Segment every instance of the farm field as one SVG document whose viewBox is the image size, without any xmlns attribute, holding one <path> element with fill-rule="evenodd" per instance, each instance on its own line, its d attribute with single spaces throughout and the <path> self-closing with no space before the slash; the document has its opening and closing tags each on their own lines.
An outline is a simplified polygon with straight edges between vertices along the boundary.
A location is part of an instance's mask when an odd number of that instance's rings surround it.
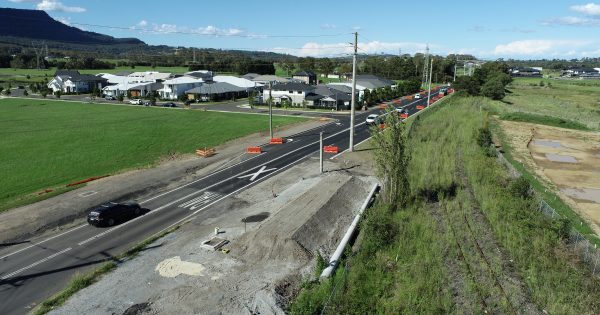
<svg viewBox="0 0 600 315">
<path fill-rule="evenodd" d="M 523 179 L 511 177 L 503 166 L 478 143 L 480 128 L 486 128 L 489 117 L 478 109 L 482 99 L 453 97 L 443 102 L 441 106 L 425 112 L 411 123 L 407 145 L 411 158 L 407 169 L 410 186 L 408 206 L 395 211 L 388 205 L 380 202 L 367 211 L 361 225 L 361 234 L 352 250 L 348 250 L 334 277 L 324 281 L 306 282 L 299 296 L 289 309 L 292 314 L 435 314 L 507 314 L 597 314 L 600 310 L 600 282 L 574 256 L 563 235 L 564 229 L 537 210 L 538 196 L 527 195 L 528 185 L 523 185 Z"/>
<path fill-rule="evenodd" d="M 161 158 L 175 154 L 190 153 L 200 147 L 213 147 L 233 139 L 268 129 L 268 117 L 260 115 L 217 113 L 201 111 L 115 105 L 103 105 L 60 101 L 20 99 L 0 99 L 0 159 L 2 163 L 0 167 L 0 211 L 37 200 L 39 192 L 46 189 L 55 189 L 57 194 L 64 190 L 65 184 L 91 177 L 113 174 L 129 169 L 149 167 L 156 164 Z M 274 117 L 273 122 L 275 127 L 302 121 L 302 118 L 286 117 Z"/>
<path fill-rule="evenodd" d="M 502 102 L 490 102 L 490 109 L 494 112 L 501 114 L 520 112 L 554 117 L 569 121 L 579 122 L 588 128 L 594 130 L 600 130 L 600 80 L 572 80 L 529 78 L 515 78 L 508 88 L 509 92 Z"/>
</svg>

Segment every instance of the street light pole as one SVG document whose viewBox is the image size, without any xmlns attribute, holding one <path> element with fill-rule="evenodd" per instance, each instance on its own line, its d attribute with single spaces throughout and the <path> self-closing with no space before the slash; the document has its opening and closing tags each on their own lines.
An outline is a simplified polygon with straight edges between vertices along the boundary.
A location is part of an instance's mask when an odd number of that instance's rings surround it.
<svg viewBox="0 0 600 315">
<path fill-rule="evenodd" d="M 273 139 L 273 133 L 272 116 L 272 92 L 271 94 L 272 88 L 272 84 L 273 83 L 269 82 L 269 123 L 270 139 Z"/>
<path fill-rule="evenodd" d="M 433 62 L 434 60 L 432 59 L 430 63 L 430 66 L 428 88 L 427 106 L 429 106 L 430 102 L 431 92 L 431 80 L 432 74 Z"/>
<path fill-rule="evenodd" d="M 354 130 L 355 118 L 356 96 L 356 77 L 357 49 L 358 31 L 353 34 L 355 35 L 354 47 L 353 62 L 352 87 L 351 106 L 350 129 L 350 135 L 349 152 L 354 152 Z"/>
</svg>

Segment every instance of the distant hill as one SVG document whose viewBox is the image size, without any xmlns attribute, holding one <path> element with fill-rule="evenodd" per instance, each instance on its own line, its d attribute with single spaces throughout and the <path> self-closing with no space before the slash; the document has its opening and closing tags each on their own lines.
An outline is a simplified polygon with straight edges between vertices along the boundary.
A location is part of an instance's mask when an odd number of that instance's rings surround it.
<svg viewBox="0 0 600 315">
<path fill-rule="evenodd" d="M 45 40 L 51 42 L 57 42 L 77 44 L 108 45 L 146 45 L 141 40 L 134 38 L 115 38 L 107 35 L 85 31 L 64 24 L 51 18 L 45 11 L 7 8 L 0 8 L 0 40 L 11 43 L 19 44 L 23 44 L 23 40 Z"/>
</svg>

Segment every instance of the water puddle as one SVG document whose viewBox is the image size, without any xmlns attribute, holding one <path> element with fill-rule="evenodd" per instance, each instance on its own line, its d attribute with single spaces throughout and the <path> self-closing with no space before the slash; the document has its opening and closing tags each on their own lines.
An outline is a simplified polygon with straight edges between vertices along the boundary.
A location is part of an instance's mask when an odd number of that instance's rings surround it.
<svg viewBox="0 0 600 315">
<path fill-rule="evenodd" d="M 554 154 L 546 153 L 545 155 L 547 159 L 553 162 L 572 163 L 578 163 L 578 162 L 573 156 Z"/>
<path fill-rule="evenodd" d="M 594 203 L 600 204 L 600 189 L 590 188 L 564 188 L 560 190 L 572 198 L 583 200 L 590 201 Z"/>
<path fill-rule="evenodd" d="M 556 141 L 546 140 L 541 139 L 539 140 L 535 140 L 533 141 L 535 145 L 549 147 L 556 148 L 560 148 L 562 147 L 561 143 Z"/>
</svg>

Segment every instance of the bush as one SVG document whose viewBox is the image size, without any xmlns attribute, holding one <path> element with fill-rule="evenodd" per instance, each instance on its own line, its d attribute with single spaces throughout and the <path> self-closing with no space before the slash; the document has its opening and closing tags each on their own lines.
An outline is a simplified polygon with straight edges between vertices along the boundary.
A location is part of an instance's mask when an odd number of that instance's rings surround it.
<svg viewBox="0 0 600 315">
<path fill-rule="evenodd" d="M 494 100 L 502 100 L 505 96 L 505 86 L 502 81 L 501 77 L 494 77 L 487 81 L 481 88 L 481 94 Z"/>
<path fill-rule="evenodd" d="M 509 188 L 508 188 L 511 194 L 515 196 L 520 198 L 527 199 L 531 197 L 532 195 L 532 188 L 528 180 L 522 176 L 521 176 L 509 183 Z"/>
<path fill-rule="evenodd" d="M 486 148 L 490 147 L 492 143 L 492 137 L 491 132 L 488 127 L 483 127 L 479 129 L 478 133 L 477 142 L 481 147 Z"/>
</svg>

